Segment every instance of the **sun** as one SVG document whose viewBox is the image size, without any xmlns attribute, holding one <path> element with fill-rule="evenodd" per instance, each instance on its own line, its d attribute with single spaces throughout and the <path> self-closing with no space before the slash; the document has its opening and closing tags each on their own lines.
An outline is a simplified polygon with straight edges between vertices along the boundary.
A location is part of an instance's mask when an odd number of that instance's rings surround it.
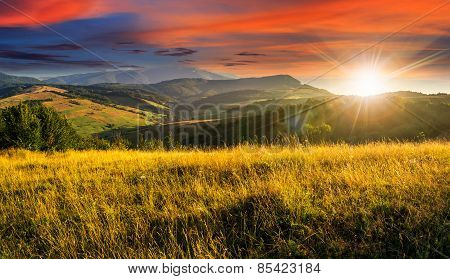
<svg viewBox="0 0 450 279">
<path fill-rule="evenodd" d="M 356 72 L 353 77 L 354 81 L 353 80 L 354 86 L 354 94 L 362 96 L 369 96 L 377 94 L 382 93 L 385 86 L 384 85 L 385 82 L 383 77 L 380 72 L 375 69 L 367 68 L 369 69 L 363 69 Z"/>
</svg>

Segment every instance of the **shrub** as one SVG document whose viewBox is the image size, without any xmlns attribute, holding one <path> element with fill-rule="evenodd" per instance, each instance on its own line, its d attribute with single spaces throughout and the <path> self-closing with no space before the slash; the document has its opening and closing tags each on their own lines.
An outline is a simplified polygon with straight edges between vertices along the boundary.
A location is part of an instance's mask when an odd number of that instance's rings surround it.
<svg viewBox="0 0 450 279">
<path fill-rule="evenodd" d="M 93 136 L 89 136 L 82 139 L 84 140 L 80 146 L 81 149 L 94 150 L 107 150 L 111 148 L 111 144 L 108 140 Z"/>
<path fill-rule="evenodd" d="M 149 140 L 141 141 L 137 149 L 149 151 L 154 150 L 163 150 L 164 148 L 164 143 L 162 140 L 156 139 L 147 139 Z"/>
<path fill-rule="evenodd" d="M 309 123 L 304 126 L 304 133 L 308 141 L 316 143 L 321 142 L 328 140 L 331 134 L 332 129 L 330 125 L 325 123 L 320 124 L 322 125 L 316 126 L 309 124 Z"/>
<path fill-rule="evenodd" d="M 111 147 L 112 149 L 123 150 L 131 149 L 132 145 L 130 141 L 122 136 L 120 133 L 116 133 L 113 137 L 111 143 Z"/>
<path fill-rule="evenodd" d="M 16 106 L 6 108 L 0 111 L 0 148 L 22 148 L 30 150 L 53 151 L 65 150 L 78 147 L 79 141 L 79 137 L 66 119 L 58 114 L 54 109 L 46 107 L 41 104 L 22 103 Z"/>
</svg>

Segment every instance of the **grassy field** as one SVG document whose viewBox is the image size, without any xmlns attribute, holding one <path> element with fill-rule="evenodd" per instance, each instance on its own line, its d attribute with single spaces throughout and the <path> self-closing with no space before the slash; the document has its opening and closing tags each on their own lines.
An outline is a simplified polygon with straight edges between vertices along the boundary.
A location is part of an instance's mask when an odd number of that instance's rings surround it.
<svg viewBox="0 0 450 279">
<path fill-rule="evenodd" d="M 17 105 L 22 102 L 29 101 L 39 101 L 46 106 L 51 107 L 62 114 L 68 119 L 79 134 L 84 136 L 109 130 L 113 127 L 131 128 L 137 125 L 146 125 L 145 116 L 138 114 L 142 111 L 129 107 L 116 105 L 116 107 L 108 106 L 85 99 L 75 99 L 59 94 L 67 92 L 66 90 L 45 86 L 37 86 L 30 89 L 28 93 L 21 94 L 2 99 L 0 99 L 0 109 L 11 106 Z"/>
<path fill-rule="evenodd" d="M 212 151 L 88 151 L 45 154 L 18 150 L 1 151 L 0 158 L 0 258 L 282 258 L 303 257 L 348 258 L 440 258 L 450 256 L 449 220 L 450 206 L 450 144 L 446 142 L 429 142 L 418 144 L 371 144 L 355 146 L 341 145 L 302 147 L 256 147 L 248 146 Z"/>
</svg>

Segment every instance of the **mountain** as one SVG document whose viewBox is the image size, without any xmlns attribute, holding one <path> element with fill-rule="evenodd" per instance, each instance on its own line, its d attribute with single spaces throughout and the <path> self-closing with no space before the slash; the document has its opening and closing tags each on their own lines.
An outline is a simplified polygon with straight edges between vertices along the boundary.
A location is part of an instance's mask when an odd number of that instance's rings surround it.
<svg viewBox="0 0 450 279">
<path fill-rule="evenodd" d="M 252 89 L 246 90 L 242 90 L 227 92 L 203 98 L 195 102 L 195 104 L 212 104 L 229 105 L 236 104 L 245 105 L 258 102 L 276 102 L 281 100 L 285 101 L 290 100 L 288 101 L 311 98 L 331 96 L 334 95 L 325 90 L 316 88 L 308 85 L 301 85 L 293 89 L 256 90 Z"/>
<path fill-rule="evenodd" d="M 145 69 L 116 71 L 97 72 L 91 73 L 70 75 L 57 77 L 46 80 L 46 82 L 54 84 L 88 85 L 104 83 L 138 84 L 147 84 L 156 83 L 169 80 L 184 78 L 198 78 L 210 80 L 211 79 L 217 80 L 230 79 L 231 76 L 218 74 L 191 67 L 177 66 L 166 66 L 162 67 Z"/>
<path fill-rule="evenodd" d="M 28 84 L 41 83 L 41 81 L 37 79 L 29 77 L 24 77 L 8 75 L 0 72 L 0 86 L 2 86 L 12 84 Z"/>
<path fill-rule="evenodd" d="M 205 97 L 222 94 L 235 90 L 253 90 L 258 93 L 243 96 L 234 96 L 235 93 L 218 97 L 217 104 L 221 103 L 220 99 L 229 98 L 229 102 L 238 102 L 243 99 L 247 102 L 261 101 L 261 94 L 266 100 L 272 94 L 279 96 L 287 92 L 291 95 L 299 86 L 304 87 L 295 79 L 289 76 L 273 76 L 269 77 L 228 80 L 186 79 L 180 79 L 153 84 L 123 84 L 119 83 L 105 84 L 98 84 L 86 86 L 72 85 L 18 85 L 0 88 L 0 108 L 17 104 L 21 102 L 38 102 L 54 108 L 69 118 L 80 134 L 89 134 L 106 132 L 114 128 L 129 128 L 137 126 L 153 124 L 157 122 L 173 108 L 175 103 L 183 103 L 193 100 L 200 100 Z"/>
<path fill-rule="evenodd" d="M 444 96 L 448 95 L 447 93 L 431 94 L 424 94 L 419 92 L 409 91 L 396 91 L 394 92 L 389 92 L 377 95 L 374 96 L 378 96 L 390 97 L 394 96 L 408 98 L 423 98 L 435 96 Z"/>
<path fill-rule="evenodd" d="M 160 94 L 173 97 L 185 102 L 190 102 L 199 100 L 199 99 L 224 93 L 229 92 L 247 90 L 288 90 L 297 88 L 301 86 L 300 82 L 294 78 L 288 75 L 275 75 L 277 76 L 272 76 L 256 78 L 247 78 L 228 80 L 217 80 L 195 79 L 180 79 L 162 82 L 145 86 L 149 89 Z"/>
</svg>

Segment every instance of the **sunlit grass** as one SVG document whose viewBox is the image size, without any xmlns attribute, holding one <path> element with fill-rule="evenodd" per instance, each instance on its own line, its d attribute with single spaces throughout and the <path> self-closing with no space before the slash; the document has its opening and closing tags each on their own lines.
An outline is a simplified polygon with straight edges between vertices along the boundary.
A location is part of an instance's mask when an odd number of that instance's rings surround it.
<svg viewBox="0 0 450 279">
<path fill-rule="evenodd" d="M 372 144 L 356 146 L 342 145 L 306 147 L 242 147 L 212 151 L 88 151 L 45 154 L 18 150 L 0 152 L 0 257 L 7 258 L 162 258 L 321 257 L 370 257 L 420 258 L 449 256 L 449 224 L 450 146 L 447 142 L 431 142 L 419 144 Z"/>
</svg>

